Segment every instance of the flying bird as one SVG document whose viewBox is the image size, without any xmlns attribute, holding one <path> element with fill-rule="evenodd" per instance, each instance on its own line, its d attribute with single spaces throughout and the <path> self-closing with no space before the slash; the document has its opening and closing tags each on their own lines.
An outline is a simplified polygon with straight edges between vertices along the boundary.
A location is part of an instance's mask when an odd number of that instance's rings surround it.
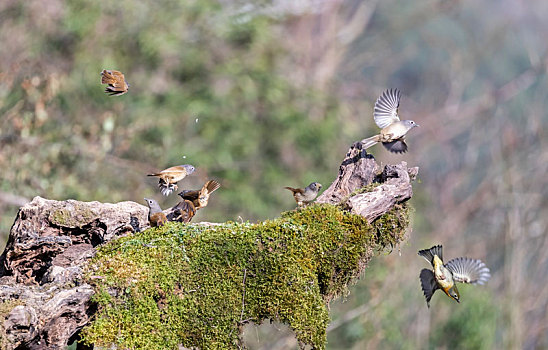
<svg viewBox="0 0 548 350">
<path fill-rule="evenodd" d="M 177 182 L 182 180 L 188 175 L 192 174 L 195 170 L 194 166 L 187 164 L 168 168 L 156 173 L 149 174 L 146 176 L 152 176 L 159 177 L 159 183 L 158 185 L 161 191 L 164 196 L 168 196 L 171 192 L 178 189 Z"/>
<path fill-rule="evenodd" d="M 206 207 L 208 204 L 209 196 L 221 186 L 217 181 L 213 180 L 208 180 L 203 186 L 200 190 L 184 190 L 177 195 L 181 196 L 184 200 L 188 200 L 193 203 L 196 210 Z"/>
<path fill-rule="evenodd" d="M 129 84 L 125 80 L 124 74 L 119 71 L 113 70 L 103 70 L 101 73 L 101 84 L 108 84 L 104 92 L 112 96 L 118 96 L 127 93 L 129 88 Z"/>
<path fill-rule="evenodd" d="M 290 190 L 293 194 L 294 198 L 296 202 L 299 207 L 309 203 L 315 199 L 319 192 L 322 187 L 321 183 L 315 182 L 310 183 L 305 189 L 288 187 L 283 188 Z"/>
<path fill-rule="evenodd" d="M 176 205 L 173 209 L 173 217 L 171 221 L 176 221 L 186 223 L 190 222 L 196 213 L 196 209 L 192 201 L 188 200 L 183 200 Z"/>
<path fill-rule="evenodd" d="M 398 109 L 401 97 L 401 92 L 397 89 L 390 89 L 383 92 L 381 96 L 377 100 L 374 107 L 374 121 L 381 130 L 379 134 L 362 140 L 363 148 L 366 149 L 380 142 L 389 151 L 395 153 L 403 153 L 407 151 L 408 147 L 405 141 L 406 134 L 412 129 L 419 126 L 412 120 L 400 120 L 398 113 Z"/>
<path fill-rule="evenodd" d="M 162 226 L 167 222 L 167 218 L 166 216 L 161 209 L 158 203 L 153 199 L 144 198 L 144 199 L 147 203 L 149 207 L 149 212 L 148 217 L 149 223 L 151 227 L 157 227 Z"/>
<path fill-rule="evenodd" d="M 460 296 L 455 282 L 484 285 L 491 276 L 489 270 L 484 263 L 480 260 L 462 257 L 456 258 L 449 261 L 445 265 L 443 262 L 442 249 L 442 245 L 438 245 L 428 249 L 418 251 L 418 255 L 423 257 L 432 264 L 433 270 L 425 269 L 421 270 L 420 275 L 421 285 L 428 307 L 433 294 L 437 289 L 441 289 L 447 295 L 451 298 L 460 303 Z"/>
</svg>

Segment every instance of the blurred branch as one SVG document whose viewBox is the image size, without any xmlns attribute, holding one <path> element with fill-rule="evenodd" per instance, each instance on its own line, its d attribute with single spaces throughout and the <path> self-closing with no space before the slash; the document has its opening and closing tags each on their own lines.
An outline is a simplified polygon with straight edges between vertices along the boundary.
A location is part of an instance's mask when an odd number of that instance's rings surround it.
<svg viewBox="0 0 548 350">
<path fill-rule="evenodd" d="M 28 198 L 18 195 L 6 192 L 0 191 L 0 201 L 5 203 L 11 205 L 19 207 L 23 206 L 30 201 Z"/>
</svg>

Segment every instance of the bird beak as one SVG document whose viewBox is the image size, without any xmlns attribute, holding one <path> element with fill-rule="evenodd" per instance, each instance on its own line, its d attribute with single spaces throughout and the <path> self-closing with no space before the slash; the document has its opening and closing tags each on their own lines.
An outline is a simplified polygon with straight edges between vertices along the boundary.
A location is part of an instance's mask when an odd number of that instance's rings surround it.
<svg viewBox="0 0 548 350">
<path fill-rule="evenodd" d="M 416 127 L 420 127 L 420 125 L 419 124 L 415 124 Z"/>
</svg>

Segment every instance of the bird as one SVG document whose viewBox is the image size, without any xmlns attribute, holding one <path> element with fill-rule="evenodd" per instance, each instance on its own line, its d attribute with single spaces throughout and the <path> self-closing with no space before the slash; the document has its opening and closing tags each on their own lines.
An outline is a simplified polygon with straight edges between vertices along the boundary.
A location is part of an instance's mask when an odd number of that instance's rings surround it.
<svg viewBox="0 0 548 350">
<path fill-rule="evenodd" d="M 432 295 L 437 289 L 441 289 L 451 298 L 460 303 L 460 296 L 455 282 L 484 285 L 491 277 L 489 268 L 480 260 L 463 257 L 456 258 L 449 261 L 445 265 L 443 262 L 442 249 L 442 245 L 436 245 L 429 249 L 419 250 L 418 255 L 423 257 L 432 264 L 433 270 L 426 269 L 422 269 L 420 273 L 420 278 L 422 290 L 426 299 L 427 305 L 429 308 Z"/>
<path fill-rule="evenodd" d="M 183 199 L 185 200 L 179 202 L 176 206 L 172 208 L 173 216 L 172 221 L 176 221 L 186 223 L 190 222 L 196 212 L 196 209 L 192 201 Z"/>
<path fill-rule="evenodd" d="M 167 218 L 166 216 L 161 209 L 158 203 L 153 199 L 144 198 L 144 199 L 147 203 L 149 207 L 149 212 L 148 217 L 149 223 L 151 227 L 157 227 L 162 226 L 167 222 Z"/>
<path fill-rule="evenodd" d="M 119 96 L 124 94 L 128 92 L 129 86 L 130 86 L 125 80 L 124 74 L 119 71 L 113 70 L 106 70 L 104 69 L 101 73 L 101 84 L 108 84 L 104 92 L 112 96 Z"/>
<path fill-rule="evenodd" d="M 196 210 L 206 207 L 208 204 L 209 196 L 216 190 L 221 186 L 217 181 L 213 180 L 208 180 L 203 186 L 200 190 L 185 190 L 177 194 L 185 200 L 189 200 L 193 203 Z"/>
<path fill-rule="evenodd" d="M 322 187 L 321 183 L 315 182 L 311 182 L 305 189 L 288 187 L 283 188 L 290 190 L 293 194 L 294 198 L 297 203 L 299 207 L 309 203 L 315 199 L 319 192 Z"/>
<path fill-rule="evenodd" d="M 380 142 L 389 151 L 395 153 L 405 153 L 408 147 L 405 141 L 405 137 L 408 132 L 415 127 L 420 126 L 412 120 L 400 120 L 398 113 L 398 109 L 401 97 L 401 92 L 397 89 L 388 89 L 383 92 L 376 102 L 374 108 L 374 121 L 381 130 L 379 134 L 362 140 L 364 150 Z"/>
<path fill-rule="evenodd" d="M 178 189 L 177 182 L 183 179 L 188 175 L 192 174 L 195 170 L 194 166 L 187 164 L 168 168 L 156 173 L 149 174 L 146 176 L 152 176 L 159 177 L 159 183 L 158 185 L 161 191 L 164 196 L 168 196 L 171 192 Z"/>
</svg>

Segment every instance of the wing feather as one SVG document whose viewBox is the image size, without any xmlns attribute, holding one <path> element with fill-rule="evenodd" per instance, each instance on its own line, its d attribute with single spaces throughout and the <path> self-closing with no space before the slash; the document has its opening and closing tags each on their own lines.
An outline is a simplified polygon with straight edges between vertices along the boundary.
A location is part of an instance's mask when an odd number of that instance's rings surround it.
<svg viewBox="0 0 548 350">
<path fill-rule="evenodd" d="M 479 284 L 481 285 L 487 282 L 491 276 L 490 271 L 486 266 L 481 260 L 461 257 L 450 260 L 445 266 L 452 272 L 454 280 L 458 282 L 473 284 Z"/>
<path fill-rule="evenodd" d="M 398 109 L 401 97 L 401 92 L 397 89 L 390 89 L 383 92 L 382 94 L 377 100 L 374 107 L 374 119 L 379 128 L 383 129 L 389 125 L 400 120 L 398 113 Z"/>
</svg>

